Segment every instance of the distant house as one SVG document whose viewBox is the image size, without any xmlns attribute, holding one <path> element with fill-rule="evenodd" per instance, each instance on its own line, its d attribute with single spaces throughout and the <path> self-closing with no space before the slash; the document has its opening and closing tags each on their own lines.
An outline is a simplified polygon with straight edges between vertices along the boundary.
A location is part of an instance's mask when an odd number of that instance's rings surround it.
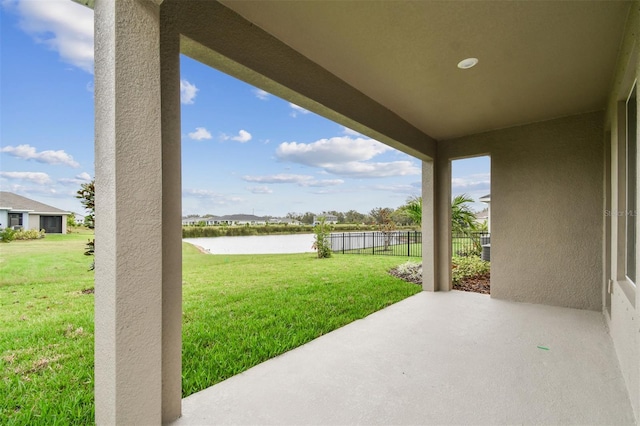
<svg viewBox="0 0 640 426">
<path fill-rule="evenodd" d="M 206 226 L 219 226 L 223 225 L 230 226 L 243 226 L 250 225 L 255 226 L 266 225 L 268 219 L 252 215 L 237 214 L 237 215 L 214 216 L 200 217 L 191 217 L 182 219 L 182 226 L 194 226 L 202 223 Z"/>
<path fill-rule="evenodd" d="M 240 214 L 230 215 L 223 216 L 218 219 L 227 223 L 227 224 L 240 226 L 253 225 L 258 226 L 262 225 L 266 225 L 267 221 L 264 217 L 254 216 L 256 215 Z"/>
<path fill-rule="evenodd" d="M 193 226 L 198 224 L 200 220 L 200 218 L 198 217 L 189 217 L 187 218 L 183 218 L 182 221 L 182 226 Z"/>
<path fill-rule="evenodd" d="M 491 209 L 490 203 L 491 201 L 491 196 L 492 195 L 488 194 L 479 198 L 479 201 L 486 203 L 487 205 L 486 211 L 487 211 L 486 219 L 487 223 L 487 228 L 490 233 L 491 229 L 491 217 L 490 219 L 491 213 L 490 215 Z"/>
<path fill-rule="evenodd" d="M 43 230 L 47 233 L 63 234 L 67 232 L 67 216 L 73 213 L 56 208 L 48 205 L 10 192 L 0 191 L 0 228 L 27 229 Z"/>
<path fill-rule="evenodd" d="M 292 225 L 300 225 L 301 222 L 297 220 L 290 218 L 269 218 L 267 223 L 270 224 Z"/>
<path fill-rule="evenodd" d="M 77 213 L 72 213 L 74 218 L 75 224 L 78 225 L 84 225 L 85 221 L 85 216 Z"/>
<path fill-rule="evenodd" d="M 316 225 L 320 223 L 320 218 L 324 216 L 325 222 L 325 223 L 330 224 L 337 224 L 338 220 L 337 216 L 329 214 L 325 214 L 327 215 L 314 216 L 313 224 Z"/>
</svg>

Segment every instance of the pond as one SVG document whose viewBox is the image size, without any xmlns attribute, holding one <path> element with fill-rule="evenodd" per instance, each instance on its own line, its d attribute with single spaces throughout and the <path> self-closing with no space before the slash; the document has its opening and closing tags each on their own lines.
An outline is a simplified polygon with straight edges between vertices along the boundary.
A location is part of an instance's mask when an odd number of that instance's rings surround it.
<svg viewBox="0 0 640 426">
<path fill-rule="evenodd" d="M 312 245 L 314 241 L 314 234 L 294 234 L 292 235 L 239 236 L 206 238 L 187 238 L 182 240 L 199 247 L 212 254 L 276 254 L 297 253 L 314 252 Z"/>
</svg>

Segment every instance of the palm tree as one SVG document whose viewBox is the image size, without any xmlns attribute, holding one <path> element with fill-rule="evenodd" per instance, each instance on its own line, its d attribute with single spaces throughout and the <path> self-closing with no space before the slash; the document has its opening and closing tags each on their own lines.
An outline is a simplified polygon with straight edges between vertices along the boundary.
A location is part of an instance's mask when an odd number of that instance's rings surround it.
<svg viewBox="0 0 640 426">
<path fill-rule="evenodd" d="M 453 200 L 451 208 L 452 232 L 454 234 L 464 234 L 469 235 L 472 231 L 476 230 L 475 216 L 471 209 L 467 204 L 475 201 L 464 193 L 455 197 Z"/>
<path fill-rule="evenodd" d="M 406 204 L 401 207 L 402 211 L 416 224 L 421 225 L 422 221 L 422 197 L 417 196 L 413 196 L 408 198 Z"/>
</svg>

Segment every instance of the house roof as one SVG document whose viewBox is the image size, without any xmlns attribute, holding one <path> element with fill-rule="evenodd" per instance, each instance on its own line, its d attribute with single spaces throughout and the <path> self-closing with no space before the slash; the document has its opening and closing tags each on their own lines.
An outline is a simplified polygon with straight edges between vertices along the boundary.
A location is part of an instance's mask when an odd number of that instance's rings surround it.
<svg viewBox="0 0 640 426">
<path fill-rule="evenodd" d="M 71 214 L 71 213 L 43 203 L 6 191 L 0 191 L 0 205 L 2 209 L 21 211 L 27 211 L 31 213 L 45 213 L 49 214 L 53 213 L 58 214 Z"/>
<path fill-rule="evenodd" d="M 218 220 L 223 220 L 244 221 L 265 221 L 267 220 L 263 217 L 255 216 L 256 215 L 240 214 L 236 214 L 232 215 L 226 215 L 218 218 Z"/>
</svg>

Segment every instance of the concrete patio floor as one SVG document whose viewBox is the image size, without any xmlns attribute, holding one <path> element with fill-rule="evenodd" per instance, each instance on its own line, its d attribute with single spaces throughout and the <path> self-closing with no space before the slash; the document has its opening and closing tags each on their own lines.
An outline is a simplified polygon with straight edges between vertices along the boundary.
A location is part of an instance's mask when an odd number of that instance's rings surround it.
<svg viewBox="0 0 640 426">
<path fill-rule="evenodd" d="M 183 416 L 174 425 L 237 424 L 596 424 L 636 424 L 611 341 L 601 313 L 571 309 L 500 301 L 483 295 L 453 291 L 433 293 L 423 292 L 335 331 L 183 400 Z"/>
</svg>

